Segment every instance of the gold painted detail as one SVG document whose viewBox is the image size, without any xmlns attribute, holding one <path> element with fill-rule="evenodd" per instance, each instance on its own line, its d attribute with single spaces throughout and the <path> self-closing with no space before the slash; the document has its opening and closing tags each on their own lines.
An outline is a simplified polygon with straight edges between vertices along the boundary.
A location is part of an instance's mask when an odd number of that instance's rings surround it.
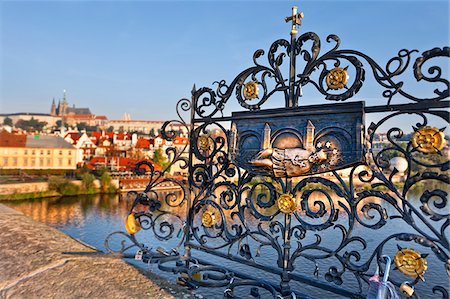
<svg viewBox="0 0 450 299">
<path fill-rule="evenodd" d="M 131 214 L 129 214 L 125 222 L 125 227 L 127 232 L 132 235 L 138 232 L 141 228 L 139 221 L 137 221 L 133 213 Z"/>
<path fill-rule="evenodd" d="M 434 127 L 426 126 L 416 130 L 411 139 L 412 146 L 418 151 L 424 153 L 437 153 L 444 148 L 446 142 L 444 133 L 440 130 Z"/>
<path fill-rule="evenodd" d="M 204 151 L 208 151 L 210 149 L 210 145 L 209 136 L 205 135 L 203 135 L 198 138 L 198 145 L 200 150 Z"/>
<path fill-rule="evenodd" d="M 292 195 L 288 194 L 283 194 L 278 198 L 277 203 L 278 207 L 281 212 L 286 214 L 290 214 L 294 213 L 297 209 L 297 205 Z"/>
<path fill-rule="evenodd" d="M 412 249 L 404 248 L 399 250 L 396 255 L 394 259 L 395 264 L 399 271 L 406 275 L 414 278 L 419 277 L 423 280 L 423 276 L 427 268 L 427 263 L 426 259 L 421 256 L 421 254 Z"/>
<path fill-rule="evenodd" d="M 244 85 L 244 92 L 243 92 L 245 100 L 252 100 L 256 98 L 258 98 L 258 94 L 259 90 L 258 83 L 254 81 L 250 81 Z"/>
<path fill-rule="evenodd" d="M 349 77 L 347 70 L 348 66 L 344 68 L 337 67 L 331 70 L 326 76 L 326 83 L 328 87 L 328 89 L 336 90 L 340 89 L 347 88 L 346 84 L 347 85 Z"/>
<path fill-rule="evenodd" d="M 209 211 L 204 211 L 202 217 L 202 223 L 204 227 L 208 228 L 212 227 L 215 223 L 215 214 Z"/>
<path fill-rule="evenodd" d="M 402 283 L 399 289 L 401 294 L 405 295 L 407 297 L 412 297 L 412 296 L 414 293 L 414 288 L 410 285 L 407 283 Z"/>
<path fill-rule="evenodd" d="M 297 33 L 297 25 L 300 26 L 302 18 L 304 18 L 304 14 L 303 12 L 297 13 L 297 6 L 293 6 L 292 9 L 292 16 L 286 17 L 285 20 L 286 23 L 292 21 L 291 34 L 292 35 L 296 35 Z"/>
</svg>

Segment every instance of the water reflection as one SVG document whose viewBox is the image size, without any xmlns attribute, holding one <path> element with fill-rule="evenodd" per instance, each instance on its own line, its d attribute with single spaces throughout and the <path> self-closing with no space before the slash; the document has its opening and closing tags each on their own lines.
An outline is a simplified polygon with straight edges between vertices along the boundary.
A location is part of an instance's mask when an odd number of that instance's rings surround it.
<svg viewBox="0 0 450 299">
<path fill-rule="evenodd" d="M 94 212 L 98 218 L 102 218 L 107 217 L 112 214 L 116 214 L 125 215 L 130 208 L 132 202 L 125 200 L 121 195 L 85 195 L 87 196 L 67 197 L 37 200 L 12 202 L 4 202 L 9 206 L 19 211 L 37 221 L 53 226 L 75 225 L 79 226 L 83 225 L 88 214 Z"/>
<path fill-rule="evenodd" d="M 133 203 L 133 198 L 126 195 L 93 195 L 85 196 L 14 202 L 6 202 L 5 204 L 36 220 L 57 228 L 98 248 L 103 249 L 103 241 L 109 233 L 119 230 L 124 230 L 123 223 Z M 369 229 L 356 222 L 353 231 L 353 235 L 362 236 L 368 243 L 368 248 L 364 250 L 359 246 L 346 248 L 346 250 L 357 249 L 361 254 L 361 261 L 364 261 L 377 245 L 385 238 L 393 233 L 400 232 L 414 232 L 410 226 L 400 219 L 392 219 L 390 223 L 377 230 Z M 424 253 L 430 253 L 428 260 L 429 269 L 425 275 L 426 283 L 419 284 L 418 290 L 426 286 L 428 288 L 438 284 L 443 284 L 441 278 L 445 273 L 444 266 L 430 250 L 414 244 L 405 243 L 401 246 L 410 247 L 415 247 Z M 332 228 L 321 231 L 308 231 L 303 241 L 305 245 L 315 240 L 316 233 L 322 237 L 322 245 L 333 248 L 338 245 L 342 237 L 339 231 Z M 314 201 L 323 201 L 328 212 L 331 204 L 338 208 L 341 202 L 348 207 L 348 202 L 332 193 L 330 203 L 321 193 L 312 193 L 309 200 L 309 206 L 313 211 L 317 211 L 318 206 L 314 205 Z M 152 247 L 161 245 L 167 248 L 176 245 L 179 240 L 175 235 L 170 241 L 159 241 L 154 237 L 153 232 L 142 231 L 137 234 L 138 239 Z M 296 271 L 314 278 L 313 274 L 315 265 L 311 261 L 301 258 L 296 261 Z M 265 264 L 276 265 L 276 257 L 272 248 L 266 246 L 261 252 L 259 262 Z M 390 216 L 396 213 L 395 208 L 379 198 L 371 197 L 366 201 L 380 204 Z M 187 204 L 173 208 L 166 204 L 163 199 L 162 210 L 170 211 L 182 217 L 185 215 Z M 337 262 L 329 259 L 318 262 L 320 269 L 318 280 L 324 281 L 323 276 L 331 265 Z M 416 208 L 420 209 L 420 196 L 424 190 L 416 190 L 408 195 L 409 200 Z M 348 225 L 348 216 L 343 208 L 339 208 L 337 223 Z M 301 211 L 299 215 L 310 223 L 319 223 L 328 217 L 328 213 L 318 219 L 313 219 Z M 357 286 L 350 274 L 346 272 L 344 285 L 348 288 L 356 288 Z M 246 215 L 245 221 L 249 226 L 256 227 L 260 221 L 254 217 Z M 387 254 L 395 254 L 397 242 L 391 242 L 385 246 Z M 231 211 L 226 211 L 225 216 L 227 222 L 230 226 L 237 218 L 230 218 Z M 210 260 L 217 263 L 232 264 L 215 257 L 205 256 Z M 312 296 L 322 296 L 324 291 L 307 289 Z M 249 267 L 234 264 L 237 270 L 249 273 Z M 365 221 L 377 222 L 377 219 L 366 219 L 360 210 L 357 214 Z M 397 271 L 393 275 L 400 280 L 408 279 Z M 169 192 L 158 193 L 158 198 L 165 199 Z M 196 225 L 200 227 L 200 220 L 201 212 L 195 218 Z M 205 291 L 216 295 L 220 293 L 220 289 L 216 291 Z M 442 222 L 438 222 L 430 221 L 439 228 Z M 257 245 L 249 241 L 253 251 Z M 254 276 L 265 277 L 265 273 L 258 274 Z M 169 273 L 166 277 L 174 278 Z M 278 215 L 279 220 L 284 215 Z M 138 264 L 138 266 L 145 267 L 145 265 Z M 233 254 L 237 254 L 233 248 Z M 182 195 L 178 192 L 177 197 Z M 298 223 L 295 219 L 294 225 Z M 422 228 L 428 232 L 427 228 Z"/>
</svg>

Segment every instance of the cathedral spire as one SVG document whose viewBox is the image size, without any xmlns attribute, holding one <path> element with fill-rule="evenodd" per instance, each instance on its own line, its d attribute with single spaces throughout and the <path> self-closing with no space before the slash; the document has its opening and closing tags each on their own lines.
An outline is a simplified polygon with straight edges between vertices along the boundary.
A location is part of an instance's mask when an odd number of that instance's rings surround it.
<svg viewBox="0 0 450 299">
<path fill-rule="evenodd" d="M 67 103 L 66 96 L 66 91 L 64 88 L 63 92 L 63 96 L 62 101 L 63 103 Z"/>
<path fill-rule="evenodd" d="M 56 114 L 56 108 L 55 99 L 53 96 L 53 99 L 51 107 L 51 113 L 49 113 L 53 116 L 57 115 Z"/>
</svg>

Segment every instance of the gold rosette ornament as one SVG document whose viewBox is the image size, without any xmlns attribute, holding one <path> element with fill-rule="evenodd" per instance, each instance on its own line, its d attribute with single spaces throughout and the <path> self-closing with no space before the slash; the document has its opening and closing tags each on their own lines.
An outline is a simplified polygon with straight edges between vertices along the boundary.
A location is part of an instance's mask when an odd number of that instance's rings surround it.
<svg viewBox="0 0 450 299">
<path fill-rule="evenodd" d="M 125 222 L 125 227 L 127 232 L 132 235 L 138 232 L 141 228 L 140 224 L 136 219 L 133 213 L 129 215 L 128 216 Z"/>
<path fill-rule="evenodd" d="M 297 209 L 297 206 L 295 200 L 292 195 L 288 194 L 283 194 L 278 198 L 277 203 L 278 207 L 281 212 L 286 214 L 290 214 L 294 213 Z"/>
<path fill-rule="evenodd" d="M 444 148 L 446 142 L 444 133 L 440 130 L 434 127 L 426 126 L 416 130 L 411 139 L 412 146 L 418 151 L 424 153 L 437 153 Z"/>
<path fill-rule="evenodd" d="M 254 81 L 250 81 L 244 85 L 244 90 L 243 92 L 245 100 L 252 100 L 256 98 L 258 98 L 258 94 L 259 90 L 258 83 Z"/>
<path fill-rule="evenodd" d="M 404 248 L 399 250 L 396 255 L 394 259 L 395 264 L 399 271 L 406 275 L 414 278 L 419 277 L 423 280 L 423 276 L 427 268 L 427 263 L 426 259 L 421 256 L 421 254 L 412 249 Z"/>
<path fill-rule="evenodd" d="M 215 223 L 215 217 L 214 213 L 213 213 L 209 211 L 204 211 L 202 217 L 202 223 L 204 227 L 208 228 L 212 227 Z"/>
<path fill-rule="evenodd" d="M 204 151 L 208 151 L 210 149 L 210 145 L 209 136 L 205 135 L 201 135 L 203 136 L 199 136 L 198 141 L 198 145 L 200 150 Z"/>
<path fill-rule="evenodd" d="M 349 77 L 347 70 L 348 66 L 344 68 L 337 67 L 328 72 L 326 76 L 326 83 L 328 87 L 328 89 L 335 90 L 346 88 L 347 88 L 346 84 L 347 85 Z"/>
</svg>

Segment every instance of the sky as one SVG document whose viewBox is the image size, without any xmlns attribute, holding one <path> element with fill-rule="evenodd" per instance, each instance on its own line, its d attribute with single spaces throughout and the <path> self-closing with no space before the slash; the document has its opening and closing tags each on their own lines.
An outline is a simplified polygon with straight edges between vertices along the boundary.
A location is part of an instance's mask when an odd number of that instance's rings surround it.
<svg viewBox="0 0 450 299">
<path fill-rule="evenodd" d="M 321 39 L 323 53 L 331 47 L 326 41 L 327 34 L 336 34 L 342 39 L 340 49 L 355 49 L 368 55 L 383 66 L 403 48 L 418 49 L 419 53 L 437 47 L 449 46 L 449 1 L 443 1 L 199 1 L 4 1 L 0 1 L 0 113 L 30 112 L 49 113 L 52 99 L 58 100 L 66 89 L 69 104 L 78 107 L 89 107 L 94 114 L 105 115 L 110 119 L 121 119 L 124 113 L 129 113 L 132 119 L 163 120 L 176 118 L 175 105 L 180 98 L 189 97 L 193 85 L 212 87 L 212 82 L 223 80 L 230 82 L 244 69 L 253 65 L 252 58 L 255 49 L 268 50 L 272 42 L 280 38 L 289 39 L 290 25 L 284 22 L 284 17 L 291 15 L 291 6 L 296 4 L 305 15 L 299 32 L 315 31 Z M 387 103 L 382 98 L 383 89 L 374 81 L 372 73 L 367 69 L 365 84 L 354 100 L 366 100 L 366 105 Z M 413 80 L 412 64 L 405 79 L 405 88 L 420 96 L 432 96 L 435 85 L 421 85 Z M 322 103 L 326 102 L 313 86 L 306 86 L 299 105 Z M 448 62 L 442 59 L 440 64 L 444 66 L 444 74 L 448 74 Z M 236 100 L 230 100 L 230 108 L 237 107 Z"/>
</svg>

